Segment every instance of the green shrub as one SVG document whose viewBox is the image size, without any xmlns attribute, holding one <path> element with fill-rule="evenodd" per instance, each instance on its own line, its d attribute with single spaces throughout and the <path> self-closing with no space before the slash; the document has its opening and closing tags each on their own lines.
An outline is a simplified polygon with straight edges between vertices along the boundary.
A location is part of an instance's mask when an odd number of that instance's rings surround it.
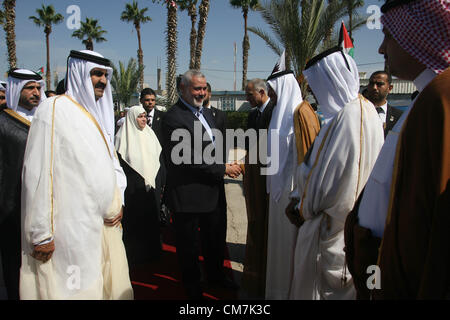
<svg viewBox="0 0 450 320">
<path fill-rule="evenodd" d="M 245 130 L 247 126 L 247 124 L 248 112 L 228 111 L 226 112 L 227 118 L 227 129 L 235 129 L 235 130 L 240 128 Z"/>
</svg>

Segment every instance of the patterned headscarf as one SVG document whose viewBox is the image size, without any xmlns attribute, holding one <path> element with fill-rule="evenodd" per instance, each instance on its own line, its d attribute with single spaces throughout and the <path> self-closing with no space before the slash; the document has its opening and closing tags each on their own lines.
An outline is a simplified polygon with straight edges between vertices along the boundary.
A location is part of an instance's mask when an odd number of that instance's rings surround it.
<svg viewBox="0 0 450 320">
<path fill-rule="evenodd" d="M 440 73 L 450 66 L 450 0 L 433 0 L 401 1 L 397 0 L 395 1 L 389 1 L 382 7 L 383 15 L 381 19 L 384 26 L 404 50 L 430 69 Z"/>
</svg>

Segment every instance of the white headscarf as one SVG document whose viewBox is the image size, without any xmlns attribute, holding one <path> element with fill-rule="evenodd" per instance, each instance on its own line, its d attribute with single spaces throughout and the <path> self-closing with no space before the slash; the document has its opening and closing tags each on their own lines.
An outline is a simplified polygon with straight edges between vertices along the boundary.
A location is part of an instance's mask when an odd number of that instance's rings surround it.
<svg viewBox="0 0 450 320">
<path fill-rule="evenodd" d="M 146 125 L 142 130 L 137 123 L 138 116 L 143 113 L 146 113 L 143 107 L 138 105 L 130 108 L 126 116 L 126 120 L 117 133 L 115 144 L 116 149 L 126 163 L 144 178 L 147 190 L 151 187 L 155 187 L 155 179 L 160 166 L 159 159 L 161 151 L 161 147 L 155 134 L 151 128 Z"/>
<path fill-rule="evenodd" d="M 13 109 L 11 110 L 17 111 L 18 105 L 23 87 L 30 82 L 38 82 L 41 86 L 40 94 L 41 92 L 40 102 L 46 99 L 45 90 L 45 84 L 41 77 L 40 81 L 35 78 L 38 74 L 32 71 L 25 69 L 15 69 L 14 73 L 20 74 L 29 79 L 22 79 L 16 78 L 12 75 L 8 76 L 6 92 L 6 99 L 8 108 Z"/>
<path fill-rule="evenodd" d="M 309 84 L 319 105 L 320 110 L 324 118 L 325 124 L 329 122 L 347 103 L 357 98 L 360 88 L 358 70 L 355 62 L 350 56 L 342 52 L 343 51 L 330 50 L 331 54 L 325 56 L 317 62 L 306 68 L 303 73 Z"/>
<path fill-rule="evenodd" d="M 112 146 L 114 145 L 114 108 L 112 96 L 112 92 L 110 82 L 112 75 L 112 68 L 86 60 L 70 57 L 68 63 L 67 84 L 66 88 L 67 88 L 66 94 L 72 97 L 88 111 L 96 120 L 100 126 L 109 144 Z M 103 96 L 97 101 L 95 99 L 94 88 L 91 80 L 90 71 L 95 68 L 99 68 L 106 69 L 108 73 L 107 80 L 107 84 L 105 88 Z M 88 50 L 81 50 L 80 52 L 99 57 L 104 58 L 103 56 L 96 52 Z"/>
<path fill-rule="evenodd" d="M 290 72 L 286 73 L 283 66 L 284 52 L 272 75 L 277 76 L 267 81 L 277 96 L 277 102 L 274 108 L 269 126 L 268 139 L 268 155 L 273 162 L 272 151 L 278 152 L 278 170 L 273 174 L 267 175 L 267 192 L 278 202 L 285 188 L 290 188 L 293 177 L 294 160 L 292 151 L 295 143 L 294 138 L 294 124 L 293 119 L 295 108 L 303 101 L 300 88 L 294 74 Z M 272 150 L 271 145 L 278 146 L 278 150 Z"/>
</svg>

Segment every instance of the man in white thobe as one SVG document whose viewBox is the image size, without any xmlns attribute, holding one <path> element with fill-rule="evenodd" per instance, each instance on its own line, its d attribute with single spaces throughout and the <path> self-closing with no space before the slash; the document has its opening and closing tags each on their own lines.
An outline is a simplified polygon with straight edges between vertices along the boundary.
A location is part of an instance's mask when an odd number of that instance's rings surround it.
<svg viewBox="0 0 450 320">
<path fill-rule="evenodd" d="M 344 225 L 347 214 L 351 211 L 357 198 L 364 186 L 384 141 L 382 125 L 374 106 L 359 94 L 358 71 L 354 60 L 338 47 L 327 51 L 310 60 L 304 72 L 306 78 L 318 102 L 325 119 L 325 123 L 315 141 L 311 152 L 297 170 L 297 188 L 291 195 L 299 201 L 298 212 L 304 223 L 299 229 L 294 258 L 294 270 L 290 291 L 290 299 L 355 299 L 355 289 L 345 264 L 344 243 Z"/>
<path fill-rule="evenodd" d="M 269 200 L 268 234 L 267 247 L 266 285 L 265 299 L 287 299 L 292 274 L 293 260 L 293 251 L 299 228 L 292 224 L 284 213 L 289 201 L 289 195 L 292 190 L 296 160 L 294 124 L 294 112 L 297 106 L 303 101 L 299 85 L 292 71 L 285 71 L 284 52 L 267 82 L 270 99 L 276 102 L 268 129 L 268 154 L 270 161 L 266 181 Z"/>
<path fill-rule="evenodd" d="M 132 299 L 133 295 L 120 224 L 126 179 L 116 156 L 113 142 L 114 134 L 114 116 L 110 80 L 112 72 L 109 61 L 93 51 L 71 51 L 68 61 L 67 90 L 65 95 L 50 98 L 41 103 L 32 123 L 24 159 L 22 194 L 22 261 L 20 285 L 20 299 Z"/>
</svg>

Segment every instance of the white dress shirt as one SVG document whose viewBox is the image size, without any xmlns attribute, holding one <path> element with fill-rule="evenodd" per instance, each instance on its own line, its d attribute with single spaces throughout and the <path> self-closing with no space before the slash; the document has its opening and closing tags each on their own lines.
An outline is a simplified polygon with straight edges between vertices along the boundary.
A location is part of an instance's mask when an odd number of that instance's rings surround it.
<svg viewBox="0 0 450 320">
<path fill-rule="evenodd" d="M 150 127 L 152 126 L 154 117 L 154 112 L 155 108 L 154 108 L 150 111 L 151 112 L 147 114 L 148 123 Z"/>
<path fill-rule="evenodd" d="M 379 117 L 383 124 L 387 123 L 386 122 L 387 110 L 387 100 L 386 103 L 385 104 L 381 106 L 379 106 L 383 109 L 384 113 L 382 112 L 378 113 Z"/>
<path fill-rule="evenodd" d="M 200 121 L 207 132 L 214 146 L 215 146 L 214 139 L 215 141 L 214 136 L 210 127 L 202 112 L 203 108 L 204 107 L 194 107 L 189 104 L 180 97 L 180 99 L 194 114 Z"/>
</svg>

